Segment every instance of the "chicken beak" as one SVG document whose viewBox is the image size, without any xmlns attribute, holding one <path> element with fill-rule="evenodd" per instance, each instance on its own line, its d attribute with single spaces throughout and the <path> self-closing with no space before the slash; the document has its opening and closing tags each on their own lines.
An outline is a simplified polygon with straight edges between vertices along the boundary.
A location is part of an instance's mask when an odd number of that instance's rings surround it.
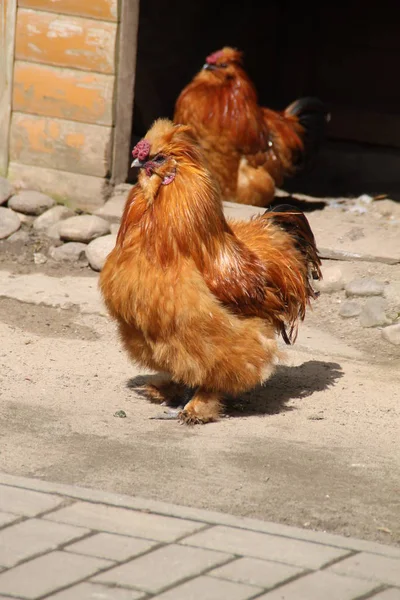
<svg viewBox="0 0 400 600">
<path fill-rule="evenodd" d="M 212 66 L 208 63 L 205 63 L 202 68 L 204 70 L 211 70 Z"/>
<path fill-rule="evenodd" d="M 141 168 L 145 165 L 145 161 L 142 161 L 137 158 L 132 162 L 131 167 Z"/>
</svg>

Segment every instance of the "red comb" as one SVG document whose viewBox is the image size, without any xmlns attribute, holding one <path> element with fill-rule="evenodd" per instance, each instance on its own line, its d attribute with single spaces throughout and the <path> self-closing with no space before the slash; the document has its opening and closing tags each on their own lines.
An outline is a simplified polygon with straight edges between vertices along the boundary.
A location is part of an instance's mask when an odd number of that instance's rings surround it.
<svg viewBox="0 0 400 600">
<path fill-rule="evenodd" d="M 206 62 L 209 64 L 216 64 L 219 59 L 222 58 L 223 54 L 223 53 L 222 49 L 211 54 L 206 58 Z"/>
<path fill-rule="evenodd" d="M 143 160 L 145 160 L 148 156 L 150 152 L 150 147 L 151 149 L 150 143 L 145 139 L 143 139 L 137 143 L 132 152 L 133 157 L 138 159 L 142 161 Z"/>
</svg>

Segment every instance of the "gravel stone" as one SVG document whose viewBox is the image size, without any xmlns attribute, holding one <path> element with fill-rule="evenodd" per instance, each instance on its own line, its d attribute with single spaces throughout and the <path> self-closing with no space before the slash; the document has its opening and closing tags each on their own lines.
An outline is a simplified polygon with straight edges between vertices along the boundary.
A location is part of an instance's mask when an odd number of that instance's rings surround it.
<svg viewBox="0 0 400 600">
<path fill-rule="evenodd" d="M 81 242 L 87 243 L 96 238 L 110 233 L 110 224 L 105 220 L 95 215 L 78 215 L 62 221 L 59 232 L 61 239 L 68 241 Z"/>
<path fill-rule="evenodd" d="M 126 202 L 126 195 L 116 195 L 107 201 L 102 207 L 97 210 L 94 214 L 114 223 L 116 222 L 120 222 Z"/>
<path fill-rule="evenodd" d="M 40 215 L 56 204 L 54 198 L 52 198 L 40 192 L 29 190 L 22 191 L 11 197 L 7 205 L 14 210 L 29 215 Z"/>
<path fill-rule="evenodd" d="M 2 177 L 0 177 L 0 205 L 4 204 L 13 194 L 14 192 L 13 186 L 10 184 L 8 180 Z"/>
<path fill-rule="evenodd" d="M 51 226 L 55 223 L 65 219 L 73 216 L 74 212 L 66 206 L 58 205 L 51 208 L 36 218 L 33 224 L 34 229 L 39 232 L 45 231 Z"/>
<path fill-rule="evenodd" d="M 45 264 L 47 261 L 47 257 L 42 253 L 41 253 L 37 252 L 39 253 L 34 253 L 33 258 L 34 256 L 34 263 L 38 265 L 43 264 Z"/>
<path fill-rule="evenodd" d="M 346 300 L 341 306 L 339 311 L 339 315 L 344 318 L 350 318 L 354 317 L 359 316 L 362 310 L 361 306 L 355 302 L 350 300 Z"/>
<path fill-rule="evenodd" d="M 364 279 L 357 279 L 353 280 L 346 285 L 345 290 L 347 296 L 379 296 L 383 294 L 385 289 L 384 283 L 376 281 L 375 279 L 366 278 Z"/>
<path fill-rule="evenodd" d="M 51 247 L 49 250 L 49 254 L 52 259 L 57 261 L 74 262 L 81 261 L 79 262 L 85 261 L 85 255 L 86 245 L 82 243 L 78 242 L 69 242 L 57 247 Z"/>
<path fill-rule="evenodd" d="M 116 235 L 108 235 L 106 236 L 100 237 L 92 241 L 86 248 L 86 255 L 90 265 L 93 270 L 100 271 L 103 267 L 106 259 L 108 255 L 114 247 L 116 242 Z"/>
<path fill-rule="evenodd" d="M 117 235 L 120 227 L 120 222 L 116 223 L 111 223 L 110 227 L 111 233 L 111 234 L 116 235 Z"/>
<path fill-rule="evenodd" d="M 12 234 L 6 241 L 13 242 L 28 243 L 30 236 L 28 232 L 24 230 L 20 229 L 19 230 Z"/>
<path fill-rule="evenodd" d="M 10 236 L 19 229 L 21 225 L 21 221 L 18 215 L 10 209 L 4 207 L 0 207 L 0 239 L 4 239 Z"/>
<path fill-rule="evenodd" d="M 30 215 L 27 215 L 23 213 L 16 211 L 15 211 L 18 216 L 19 216 L 21 223 L 30 226 L 32 225 L 35 219 L 35 217 Z"/>
<path fill-rule="evenodd" d="M 60 229 L 62 222 L 63 221 L 58 221 L 45 230 L 44 233 L 46 236 L 52 240 L 56 241 L 60 241 Z"/>
<path fill-rule="evenodd" d="M 387 327 L 386 327 L 382 330 L 381 334 L 383 338 L 384 339 L 394 345 L 396 345 L 400 346 L 400 323 L 398 324 L 391 325 Z"/>
<path fill-rule="evenodd" d="M 343 289 L 345 285 L 343 274 L 339 266 L 333 265 L 334 266 L 329 266 L 323 269 L 323 280 L 313 282 L 313 286 L 319 291 L 325 293 L 332 293 Z"/>
<path fill-rule="evenodd" d="M 372 297 L 367 299 L 360 316 L 360 322 L 363 327 L 375 327 L 385 325 L 389 323 L 389 321 L 385 313 L 387 306 L 387 300 L 383 298 L 379 297 Z"/>
</svg>

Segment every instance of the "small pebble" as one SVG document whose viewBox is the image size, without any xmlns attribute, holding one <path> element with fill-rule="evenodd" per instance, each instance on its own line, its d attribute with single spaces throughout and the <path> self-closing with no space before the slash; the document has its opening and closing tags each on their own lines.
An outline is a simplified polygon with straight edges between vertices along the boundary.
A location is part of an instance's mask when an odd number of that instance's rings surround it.
<svg viewBox="0 0 400 600">
<path fill-rule="evenodd" d="M 400 346 L 400 323 L 398 324 L 391 325 L 382 329 L 381 334 L 384 340 L 388 341 L 389 342 L 394 345 Z"/>
<path fill-rule="evenodd" d="M 362 309 L 360 305 L 355 302 L 350 300 L 345 300 L 342 304 L 339 310 L 339 315 L 344 318 L 352 318 L 360 315 Z"/>
<path fill-rule="evenodd" d="M 346 285 L 345 290 L 347 296 L 379 296 L 383 294 L 385 287 L 384 283 L 376 281 L 375 279 L 366 278 L 362 279 L 356 279 L 351 281 Z"/>
<path fill-rule="evenodd" d="M 47 262 L 47 258 L 44 254 L 37 252 L 38 253 L 34 253 L 33 257 L 34 259 L 34 263 L 38 265 L 43 264 L 44 264 Z"/>
<path fill-rule="evenodd" d="M 313 283 L 313 286 L 319 291 L 325 293 L 331 293 L 342 290 L 345 285 L 342 272 L 339 266 L 333 265 L 325 268 L 322 270 L 323 277 L 322 279 Z"/>
<path fill-rule="evenodd" d="M 115 417 L 122 418 L 126 418 L 127 416 L 124 410 L 119 410 L 115 412 L 113 416 Z"/>
</svg>

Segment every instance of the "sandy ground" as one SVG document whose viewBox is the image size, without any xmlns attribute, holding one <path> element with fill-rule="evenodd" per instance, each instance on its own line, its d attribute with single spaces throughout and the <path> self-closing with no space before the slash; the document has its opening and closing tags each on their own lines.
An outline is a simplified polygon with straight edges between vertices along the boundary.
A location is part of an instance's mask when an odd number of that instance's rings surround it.
<svg viewBox="0 0 400 600">
<path fill-rule="evenodd" d="M 366 330 L 340 318 L 336 312 L 344 294 L 323 295 L 301 329 L 296 347 L 289 349 L 287 362 L 263 388 L 226 406 L 228 417 L 214 424 L 189 428 L 172 421 L 152 420 L 160 409 L 137 396 L 131 387 L 143 373 L 130 364 L 119 345 L 114 326 L 103 314 L 97 290 L 97 276 L 87 269 L 32 264 L 23 253 L 4 245 L 0 249 L 0 471 L 93 487 L 329 531 L 400 545 L 400 348 L 382 342 L 377 330 Z M 387 281 L 400 280 L 399 265 L 351 262 L 339 263 L 350 276 L 365 274 Z M 330 228 L 330 217 L 314 216 Z M 323 225 L 316 223 L 317 235 L 323 236 Z M 127 418 L 114 417 L 117 410 L 125 411 Z M 67 284 L 59 277 L 68 274 Z M 37 279 L 25 279 L 32 272 Z"/>
</svg>

